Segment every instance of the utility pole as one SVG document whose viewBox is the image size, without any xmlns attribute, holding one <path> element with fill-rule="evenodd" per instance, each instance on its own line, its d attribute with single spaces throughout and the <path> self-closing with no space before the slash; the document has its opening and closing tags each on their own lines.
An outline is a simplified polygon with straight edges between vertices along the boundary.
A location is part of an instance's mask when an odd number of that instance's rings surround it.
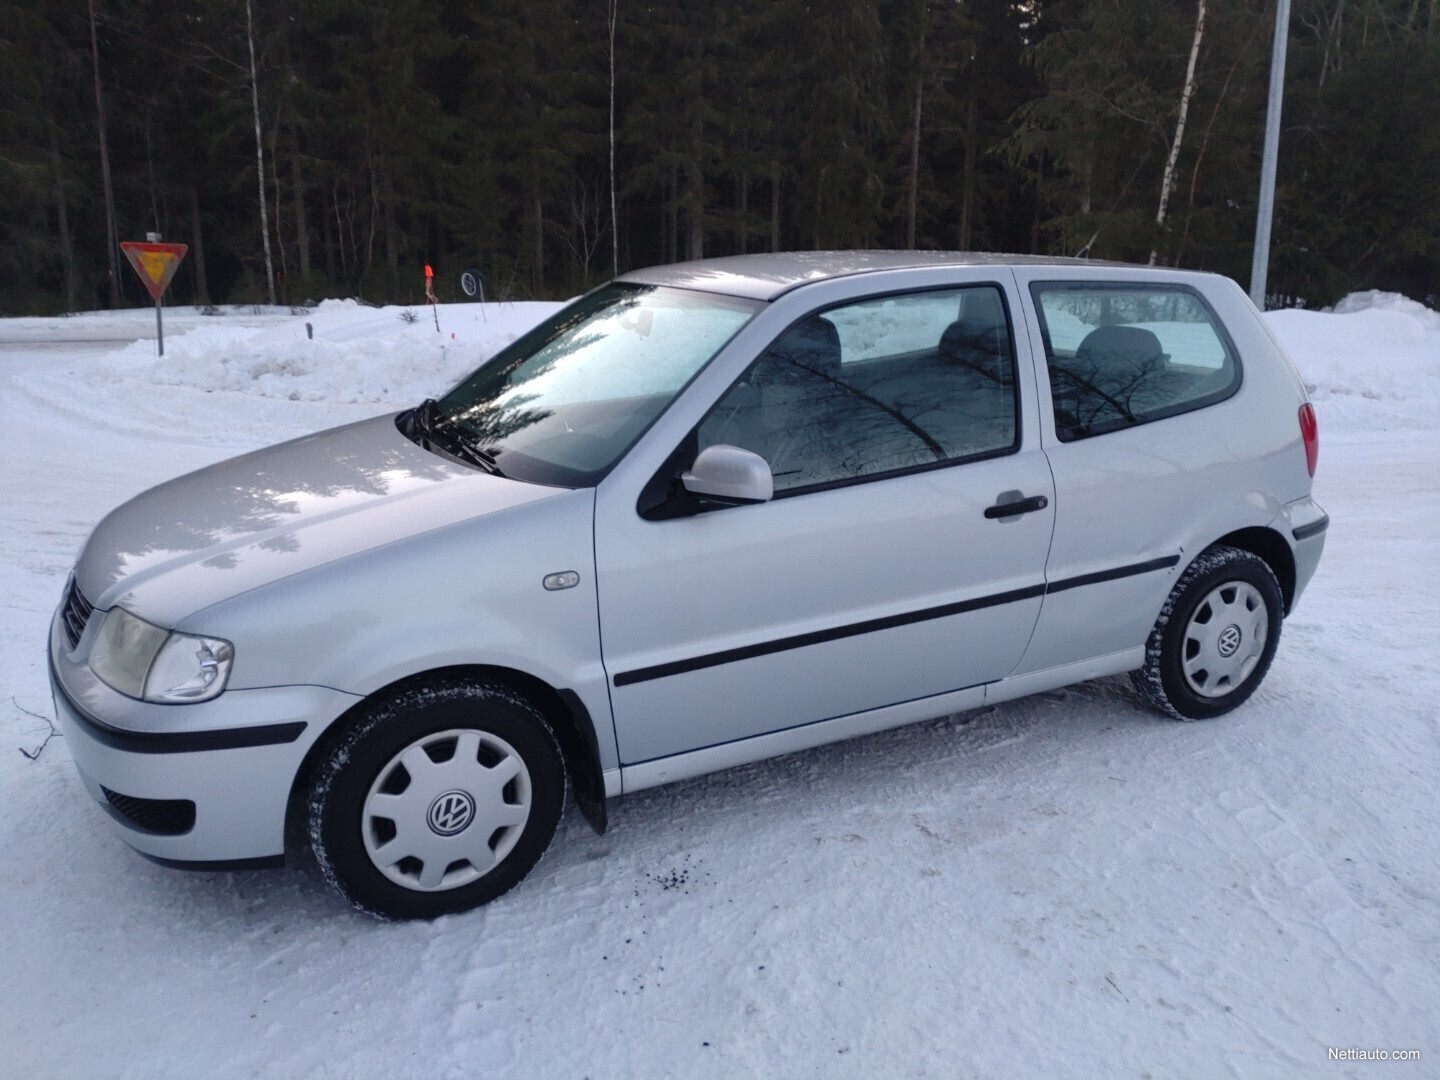
<svg viewBox="0 0 1440 1080">
<path fill-rule="evenodd" d="M 1251 278 L 1249 294 L 1257 308 L 1264 311 L 1273 213 L 1289 21 L 1290 0 L 1277 0 L 1262 167 Z"/>
</svg>

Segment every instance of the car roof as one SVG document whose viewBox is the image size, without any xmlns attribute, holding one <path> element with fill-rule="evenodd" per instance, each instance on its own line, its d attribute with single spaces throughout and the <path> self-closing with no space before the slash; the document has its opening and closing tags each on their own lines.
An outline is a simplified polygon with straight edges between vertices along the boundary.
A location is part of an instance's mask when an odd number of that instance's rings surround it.
<svg viewBox="0 0 1440 1080">
<path fill-rule="evenodd" d="M 1130 264 L 1101 262 L 1096 260 L 990 253 L 926 251 L 863 250 L 859 251 L 813 251 L 733 256 L 650 267 L 620 275 L 618 282 L 694 289 L 769 301 L 796 287 L 821 280 L 899 269 L 975 266 L 1126 266 Z"/>
</svg>

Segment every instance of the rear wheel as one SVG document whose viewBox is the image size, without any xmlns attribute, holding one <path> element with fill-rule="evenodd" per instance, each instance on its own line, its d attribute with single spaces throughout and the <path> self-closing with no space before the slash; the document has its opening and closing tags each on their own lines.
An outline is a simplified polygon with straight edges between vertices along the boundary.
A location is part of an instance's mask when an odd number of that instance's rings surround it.
<svg viewBox="0 0 1440 1080">
<path fill-rule="evenodd" d="M 1279 640 L 1284 601 L 1275 575 L 1266 562 L 1251 552 L 1225 545 L 1207 549 L 1183 573 L 1171 593 L 1148 639 L 1145 666 L 1131 675 L 1135 685 L 1151 705 L 1179 720 L 1203 719 L 1222 715 L 1244 702 L 1264 678 Z"/>
<path fill-rule="evenodd" d="M 377 703 L 330 748 L 317 772 L 309 800 L 309 835 L 322 874 L 358 908 L 388 918 L 426 918 L 466 910 L 490 901 L 518 883 L 543 855 L 555 832 L 565 801 L 567 783 L 559 746 L 543 714 L 507 687 L 484 681 L 457 681 L 411 689 Z"/>
</svg>

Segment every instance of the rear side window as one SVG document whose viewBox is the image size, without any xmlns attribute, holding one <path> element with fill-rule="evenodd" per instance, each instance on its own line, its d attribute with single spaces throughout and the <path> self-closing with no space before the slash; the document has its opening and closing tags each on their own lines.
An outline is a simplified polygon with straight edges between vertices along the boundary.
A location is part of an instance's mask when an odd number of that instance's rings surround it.
<svg viewBox="0 0 1440 1080">
<path fill-rule="evenodd" d="M 1190 289 L 1177 286 L 1106 285 L 1063 283 L 1036 283 L 1031 286 L 1043 332 L 1058 439 L 1068 443 L 1207 406 L 1232 396 L 1240 384 L 1240 367 L 1233 348 L 1208 306 Z"/>
</svg>

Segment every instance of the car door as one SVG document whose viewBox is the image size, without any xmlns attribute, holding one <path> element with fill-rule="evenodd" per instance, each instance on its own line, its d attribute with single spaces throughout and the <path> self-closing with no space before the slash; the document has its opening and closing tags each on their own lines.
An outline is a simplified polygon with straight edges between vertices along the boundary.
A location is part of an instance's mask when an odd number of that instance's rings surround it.
<svg viewBox="0 0 1440 1080">
<path fill-rule="evenodd" d="M 1033 370 L 1017 358 L 1006 290 L 994 282 L 876 297 L 805 312 L 799 296 L 790 299 L 797 317 L 719 398 L 646 486 L 602 484 L 596 498 L 596 563 L 602 642 L 622 766 L 627 766 L 971 687 L 1001 678 L 1016 666 L 1034 629 L 1043 593 L 1043 570 L 1054 522 L 1050 472 L 1034 433 Z M 765 457 L 775 478 L 775 498 L 757 505 L 698 506 L 676 480 L 699 450 L 718 443 L 739 446 Z"/>
</svg>

